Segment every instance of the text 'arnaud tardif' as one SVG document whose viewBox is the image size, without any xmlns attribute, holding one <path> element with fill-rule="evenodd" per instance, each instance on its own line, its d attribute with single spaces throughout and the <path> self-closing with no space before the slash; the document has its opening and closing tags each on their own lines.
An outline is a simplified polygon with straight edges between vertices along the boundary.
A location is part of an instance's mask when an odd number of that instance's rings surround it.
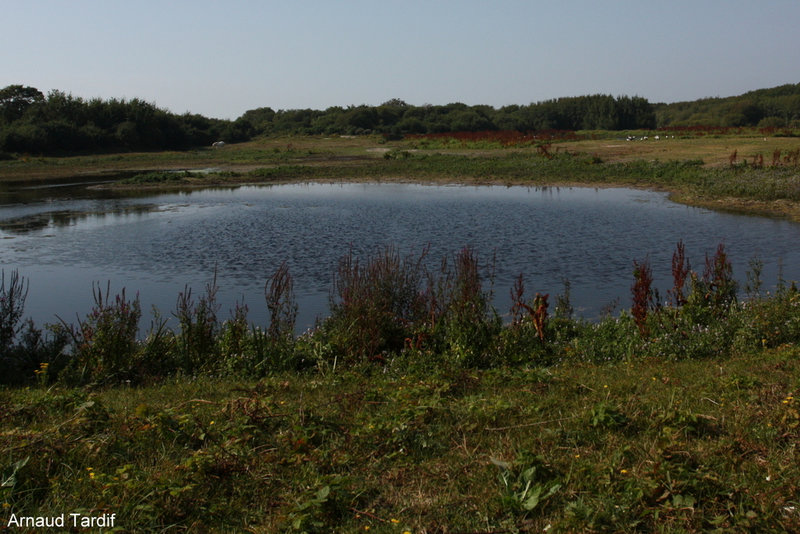
<svg viewBox="0 0 800 534">
<path fill-rule="evenodd" d="M 17 516 L 13 513 L 8 520 L 6 527 L 11 528 L 17 527 L 22 528 L 52 528 L 57 527 L 62 528 L 66 527 L 77 528 L 113 528 L 116 514 L 103 514 L 99 516 L 90 516 L 77 513 L 69 513 L 55 516 Z"/>
</svg>

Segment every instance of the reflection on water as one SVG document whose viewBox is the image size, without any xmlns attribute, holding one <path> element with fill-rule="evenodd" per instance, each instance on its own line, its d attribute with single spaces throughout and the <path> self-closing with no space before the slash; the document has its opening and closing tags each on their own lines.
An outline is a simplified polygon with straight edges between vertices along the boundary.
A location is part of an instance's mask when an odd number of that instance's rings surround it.
<svg viewBox="0 0 800 534">
<path fill-rule="evenodd" d="M 49 227 L 61 227 L 74 225 L 82 221 L 91 221 L 102 224 L 102 218 L 129 215 L 142 215 L 159 209 L 158 205 L 148 204 L 142 205 L 112 206 L 101 212 L 90 212 L 70 210 L 47 211 L 43 212 L 36 211 L 29 214 L 14 218 L 0 220 L 0 230 L 13 234 L 23 233 L 34 230 L 39 230 Z"/>
<path fill-rule="evenodd" d="M 39 323 L 86 312 L 91 304 L 91 282 L 111 280 L 113 290 L 139 291 L 144 311 L 155 305 L 166 316 L 174 309 L 178 294 L 187 283 L 200 292 L 216 270 L 222 317 L 243 299 L 254 322 L 267 323 L 263 292 L 266 279 L 285 259 L 294 278 L 302 328 L 312 324 L 316 316 L 327 314 L 328 295 L 337 261 L 350 250 L 363 257 L 392 244 L 404 254 L 418 254 L 427 247 L 432 268 L 465 246 L 473 246 L 485 262 L 496 256 L 494 291 L 499 312 L 508 312 L 509 291 L 517 275 L 523 273 L 528 292 L 559 293 L 568 278 L 575 311 L 587 318 L 597 317 L 613 301 L 629 307 L 633 260 L 650 259 L 657 286 L 664 295 L 671 284 L 670 265 L 675 243 L 683 239 L 693 268 L 702 271 L 705 257 L 724 241 L 738 278 L 744 280 L 748 261 L 756 255 L 764 262 L 764 283 L 774 285 L 781 260 L 785 279 L 800 279 L 798 251 L 800 225 L 780 220 L 717 213 L 670 203 L 664 194 L 623 189 L 432 186 L 401 184 L 308 184 L 197 191 L 136 198 L 57 198 L 0 207 L 0 237 L 14 237 L 0 241 L 0 261 L 6 270 L 16 268 L 31 281 L 27 310 Z"/>
</svg>

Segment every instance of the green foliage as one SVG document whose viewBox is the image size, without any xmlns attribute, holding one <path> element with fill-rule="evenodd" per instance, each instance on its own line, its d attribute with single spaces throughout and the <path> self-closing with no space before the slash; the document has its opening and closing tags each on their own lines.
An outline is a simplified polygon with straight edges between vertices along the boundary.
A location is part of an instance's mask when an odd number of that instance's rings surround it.
<svg viewBox="0 0 800 534">
<path fill-rule="evenodd" d="M 196 303 L 192 297 L 192 289 L 188 286 L 179 295 L 174 315 L 178 319 L 180 330 L 178 337 L 178 343 L 179 359 L 182 370 L 187 373 L 192 374 L 202 371 L 210 371 L 218 360 L 217 336 L 219 327 L 217 318 L 218 308 L 216 300 L 217 285 L 215 272 L 213 281 L 206 286 L 205 294 L 201 296 Z"/>
<path fill-rule="evenodd" d="M 731 127 L 754 126 L 766 128 L 796 127 L 800 118 L 800 84 L 788 84 L 772 88 L 751 91 L 742 95 L 724 98 L 707 98 L 689 102 L 655 105 L 656 120 L 659 127 L 678 126 L 724 126 Z"/>
<path fill-rule="evenodd" d="M 462 532 L 548 530 L 559 532 L 614 531 L 796 531 L 800 523 L 794 511 L 798 465 L 794 444 L 800 427 L 795 397 L 800 362 L 795 344 L 700 360 L 665 361 L 654 358 L 597 364 L 568 362 L 546 368 L 500 367 L 494 369 L 416 368 L 400 365 L 341 367 L 332 373 L 286 372 L 258 379 L 181 377 L 139 387 L 122 385 L 89 391 L 83 388 L 13 388 L 0 390 L 0 504 L 7 515 L 47 515 L 50 510 L 76 510 L 99 498 L 125 529 L 160 531 L 168 529 L 284 532 L 419 532 L 441 528 Z M 634 324 L 631 338 L 640 339 Z"/>
<path fill-rule="evenodd" d="M 44 95 L 38 90 L 32 87 L 17 85 L 11 85 L 0 90 L 0 117 L 5 123 L 10 123 L 22 117 L 27 109 L 32 105 L 39 104 L 44 101 Z"/>
<path fill-rule="evenodd" d="M 474 250 L 466 246 L 455 256 L 452 269 L 443 260 L 441 273 L 433 301 L 438 304 L 438 308 L 434 308 L 433 315 L 438 315 L 438 326 L 434 325 L 442 339 L 445 353 L 457 362 L 466 367 L 488 367 L 495 364 L 496 350 L 492 343 L 501 330 L 502 323 L 496 311 L 491 304 L 491 292 L 484 290 L 479 260 Z M 493 278 L 493 265 L 489 265 L 488 278 Z"/>
<path fill-rule="evenodd" d="M 551 468 L 547 466 L 542 458 L 525 453 L 521 453 L 512 465 L 508 463 L 492 458 L 491 462 L 500 469 L 499 478 L 503 494 L 501 500 L 503 507 L 524 517 L 530 514 L 539 513 L 545 505 L 547 500 L 551 498 L 562 488 L 562 484 L 558 482 L 558 478 Z"/>
<path fill-rule="evenodd" d="M 176 115 L 139 99 L 85 100 L 54 89 L 46 96 L 34 88 L 11 84 L 0 91 L 0 151 L 11 153 L 52 153 L 124 150 L 184 149 L 194 146 L 208 146 L 215 141 L 238 142 L 265 135 L 355 135 L 379 133 L 394 138 L 402 135 L 492 131 L 538 132 L 545 136 L 552 131 L 652 129 L 656 127 L 760 127 L 776 134 L 789 134 L 800 122 L 800 99 L 797 85 L 790 85 L 755 91 L 736 97 L 654 105 L 642 97 L 595 95 L 559 98 L 525 105 L 510 105 L 497 109 L 484 105 L 468 106 L 462 103 L 416 106 L 394 99 L 377 106 L 331 107 L 325 110 L 300 109 L 275 111 L 268 107 L 249 110 L 234 121 L 211 119 L 195 114 Z"/>
<path fill-rule="evenodd" d="M 526 302 L 521 279 L 512 295 L 511 323 L 505 326 L 491 303 L 491 291 L 484 290 L 484 279 L 491 279 L 491 265 L 482 270 L 476 254 L 468 248 L 442 261 L 439 271 L 430 270 L 424 255 L 403 257 L 392 247 L 362 262 L 351 253 L 341 260 L 331 295 L 331 314 L 315 327 L 297 338 L 294 331 L 297 308 L 287 264 L 282 264 L 265 285 L 265 298 L 271 320 L 266 329 L 248 322 L 246 306 L 237 305 L 226 322 L 219 320 L 215 281 L 207 285 L 205 293 L 196 302 L 189 287 L 179 295 L 175 316 L 179 327 L 173 332 L 155 309 L 150 330 L 140 339 L 138 325 L 141 314 L 138 298 L 127 300 L 124 290 L 112 300 L 107 289 L 93 288 L 95 307 L 76 327 L 65 322 L 40 330 L 29 320 L 21 323 L 26 286 L 22 278 L 14 275 L 8 288 L 3 283 L 3 382 L 11 384 L 38 383 L 93 384 L 144 383 L 181 373 L 193 376 L 212 374 L 258 378 L 282 372 L 314 369 L 322 375 L 361 365 L 403 366 L 409 369 L 459 368 L 478 369 L 506 366 L 545 366 L 575 362 L 591 363 L 633 361 L 646 356 L 665 360 L 704 359 L 739 351 L 782 346 L 800 340 L 800 310 L 796 287 L 782 284 L 774 296 L 753 291 L 750 299 L 739 302 L 730 262 L 722 246 L 707 261 L 702 277 L 687 267 L 680 243 L 673 261 L 674 287 L 668 292 L 674 302 L 659 302 L 650 283 L 643 283 L 643 266 L 635 263 L 634 309 L 591 322 L 572 318 L 568 282 L 550 317 L 547 295 L 538 294 Z M 636 312 L 637 297 L 644 313 Z"/>
<path fill-rule="evenodd" d="M 40 384 L 46 385 L 52 377 L 58 374 L 66 364 L 67 359 L 62 353 L 68 342 L 68 334 L 63 328 L 51 327 L 51 335 L 44 334 L 30 319 L 23 321 L 22 319 L 29 286 L 25 279 L 15 270 L 11 272 L 6 286 L 5 270 L 0 270 L 0 384 L 19 384 L 29 382 L 35 377 Z"/>
<path fill-rule="evenodd" d="M 249 123 L 216 120 L 194 115 L 175 115 L 141 99 L 124 100 L 112 99 L 107 101 L 98 99 L 86 100 L 55 90 L 45 96 L 35 88 L 13 85 L 0 90 L 0 149 L 8 152 L 35 153 L 92 152 L 114 149 L 140 150 L 165 149 L 184 149 L 193 146 L 207 146 L 222 136 L 229 142 L 247 140 L 252 134 Z"/>
<path fill-rule="evenodd" d="M 335 352 L 349 362 L 384 358 L 384 353 L 401 351 L 407 338 L 412 338 L 417 331 L 421 331 L 428 318 L 428 303 L 422 291 L 422 285 L 425 278 L 423 259 L 410 256 L 403 258 L 396 249 L 388 248 L 381 253 L 369 259 L 363 265 L 351 252 L 340 260 L 330 304 L 331 314 L 322 327 L 328 333 Z"/>
<path fill-rule="evenodd" d="M 597 428 L 614 429 L 624 426 L 628 421 L 627 417 L 617 408 L 605 402 L 601 402 L 591 409 L 589 420 L 589 425 Z"/>
<path fill-rule="evenodd" d="M 12 271 L 9 278 L 8 287 L 6 287 L 5 274 L 5 270 L 0 270 L 0 355 L 6 352 L 17 334 L 22 317 L 29 287 L 24 278 L 21 278 L 17 270 Z"/>
<path fill-rule="evenodd" d="M 298 308 L 294 294 L 293 281 L 287 263 L 283 262 L 265 285 L 265 295 L 266 303 L 270 316 L 270 321 L 268 332 L 270 339 L 275 343 L 284 343 L 293 339 Z"/>
<path fill-rule="evenodd" d="M 74 354 L 69 369 L 64 372 L 68 381 L 80 383 L 93 382 L 117 382 L 134 377 L 138 351 L 137 336 L 141 311 L 137 295 L 132 301 L 127 299 L 124 288 L 112 301 L 110 297 L 110 281 L 104 294 L 99 284 L 93 287 L 94 306 L 85 319 L 80 321 L 77 326 L 63 324 L 72 339 Z"/>
</svg>

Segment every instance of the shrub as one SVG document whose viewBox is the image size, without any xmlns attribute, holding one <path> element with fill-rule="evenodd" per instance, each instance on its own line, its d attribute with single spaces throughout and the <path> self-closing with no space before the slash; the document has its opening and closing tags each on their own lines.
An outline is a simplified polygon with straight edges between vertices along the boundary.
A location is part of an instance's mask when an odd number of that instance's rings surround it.
<svg viewBox="0 0 800 534">
<path fill-rule="evenodd" d="M 631 289 L 633 298 L 633 305 L 631 311 L 632 316 L 642 338 L 646 338 L 650 332 L 647 323 L 648 310 L 654 306 L 654 301 L 652 285 L 653 280 L 652 273 L 648 260 L 646 260 L 641 263 L 634 261 L 634 276 L 635 282 Z"/>
<path fill-rule="evenodd" d="M 287 263 L 283 262 L 265 285 L 265 295 L 266 303 L 270 316 L 270 321 L 268 332 L 270 339 L 276 343 L 283 342 L 293 339 L 298 307 L 294 296 L 293 285 L 293 279 L 290 274 Z"/>
<path fill-rule="evenodd" d="M 179 294 L 175 315 L 179 322 L 180 330 L 178 337 L 178 347 L 180 364 L 183 370 L 189 374 L 206 369 L 211 363 L 216 361 L 217 351 L 216 340 L 218 331 L 216 293 L 218 288 L 216 284 L 216 271 L 212 282 L 207 284 L 205 294 L 201 296 L 197 303 L 193 300 L 191 288 L 186 286 L 183 292 Z"/>
<path fill-rule="evenodd" d="M 12 271 L 7 286 L 4 271 L 0 269 L 0 383 L 12 385 L 29 382 L 36 378 L 43 384 L 48 382 L 59 373 L 66 363 L 67 359 L 63 352 L 68 343 L 68 334 L 61 328 L 52 326 L 50 335 L 43 334 L 42 330 L 36 327 L 31 319 L 22 322 L 24 306 L 29 286 L 25 278 L 20 276 L 17 270 Z"/>
<path fill-rule="evenodd" d="M 673 288 L 667 292 L 672 296 L 674 305 L 678 307 L 686 303 L 686 298 L 684 295 L 684 289 L 686 281 L 691 269 L 689 262 L 685 255 L 685 246 L 681 240 L 676 244 L 676 251 L 673 253 L 672 262 Z"/>
<path fill-rule="evenodd" d="M 445 260 L 442 264 L 442 283 L 438 300 L 443 302 L 439 322 L 445 344 L 445 349 L 450 355 L 467 367 L 485 367 L 492 364 L 491 343 L 501 330 L 502 324 L 501 319 L 491 304 L 492 292 L 484 290 L 477 255 L 472 248 L 466 247 L 456 255 L 453 270 L 449 269 Z M 493 272 L 490 268 L 489 278 Z"/>
<path fill-rule="evenodd" d="M 41 385 L 46 385 L 56 378 L 69 361 L 69 356 L 63 351 L 69 345 L 69 334 L 59 325 L 51 325 L 47 334 L 35 326 L 33 320 L 27 319 L 17 333 L 17 338 L 14 344 L 10 345 L 0 356 L 0 383 L 11 385 L 19 385 L 32 382 L 35 378 Z"/>
<path fill-rule="evenodd" d="M 525 300 L 525 290 L 522 274 L 517 279 L 511 291 L 511 324 L 500 333 L 501 349 L 503 362 L 514 363 L 534 362 L 538 364 L 548 363 L 546 359 L 552 352 L 548 342 L 553 333 L 554 328 L 548 320 L 548 294 L 544 295 L 537 293 L 529 305 Z"/>
<path fill-rule="evenodd" d="M 112 300 L 110 298 L 110 281 L 104 294 L 99 285 L 93 285 L 94 306 L 84 320 L 79 321 L 77 327 L 62 322 L 73 342 L 73 360 L 69 369 L 65 371 L 67 380 L 82 383 L 91 381 L 98 382 L 118 382 L 131 377 L 138 349 L 137 336 L 141 313 L 138 295 L 131 301 L 126 298 L 125 289 Z"/>
<path fill-rule="evenodd" d="M 402 349 L 407 338 L 411 338 L 426 320 L 428 308 L 425 295 L 421 290 L 425 272 L 423 264 L 424 252 L 418 259 L 411 255 L 402 258 L 396 249 L 389 247 L 379 254 L 368 259 L 363 266 L 350 252 L 340 260 L 333 286 L 333 293 L 330 300 L 331 314 L 324 325 L 337 352 L 349 360 L 383 359 L 383 353 L 398 352 Z"/>
<path fill-rule="evenodd" d="M 29 286 L 24 277 L 20 277 L 17 269 L 11 272 L 9 279 L 8 287 L 6 287 L 4 270 L 0 270 L 0 356 L 9 349 L 18 331 L 20 322 L 23 314 L 25 301 L 27 296 Z"/>
</svg>

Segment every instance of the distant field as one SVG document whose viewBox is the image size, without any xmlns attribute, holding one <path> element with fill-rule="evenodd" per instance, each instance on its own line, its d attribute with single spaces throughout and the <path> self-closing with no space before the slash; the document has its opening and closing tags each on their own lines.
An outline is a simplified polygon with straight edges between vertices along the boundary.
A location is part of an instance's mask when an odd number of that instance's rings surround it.
<svg viewBox="0 0 800 534">
<path fill-rule="evenodd" d="M 492 157 L 511 152 L 536 152 L 541 143 L 550 143 L 550 152 L 565 151 L 599 157 L 603 162 L 660 161 L 702 160 L 707 167 L 729 166 L 731 154 L 737 152 L 737 162 L 751 161 L 760 154 L 766 164 L 770 163 L 776 150 L 783 153 L 800 148 L 800 139 L 792 137 L 764 137 L 755 132 L 749 135 L 707 136 L 684 138 L 661 135 L 658 141 L 651 134 L 644 140 L 626 141 L 627 134 L 616 132 L 580 132 L 577 139 L 534 140 L 530 142 L 507 146 L 490 142 L 460 142 L 454 139 L 448 142 L 427 142 L 414 139 L 387 141 L 380 136 L 292 137 L 267 138 L 238 144 L 230 144 L 221 149 L 204 148 L 188 151 L 142 152 L 53 157 L 24 156 L 18 160 L 0 162 L 0 181 L 56 179 L 76 175 L 89 175 L 131 170 L 156 170 L 216 167 L 224 171 L 245 172 L 268 164 L 343 165 L 356 165 L 382 159 L 387 152 L 409 150 L 415 153 L 460 153 L 480 157 Z M 639 139 L 645 135 L 641 133 L 635 136 Z"/>
<path fill-rule="evenodd" d="M 658 141 L 649 135 L 647 140 L 626 141 L 626 138 L 576 141 L 553 144 L 564 149 L 598 155 L 602 160 L 610 162 L 627 162 L 639 160 L 681 161 L 688 160 L 702 160 L 706 166 L 717 167 L 730 165 L 730 157 L 736 150 L 738 162 L 746 159 L 749 163 L 760 154 L 764 159 L 765 164 L 771 162 L 774 150 L 781 150 L 782 154 L 800 147 L 800 139 L 785 137 L 748 137 L 740 136 L 715 138 L 707 137 L 684 139 L 662 137 Z"/>
</svg>

